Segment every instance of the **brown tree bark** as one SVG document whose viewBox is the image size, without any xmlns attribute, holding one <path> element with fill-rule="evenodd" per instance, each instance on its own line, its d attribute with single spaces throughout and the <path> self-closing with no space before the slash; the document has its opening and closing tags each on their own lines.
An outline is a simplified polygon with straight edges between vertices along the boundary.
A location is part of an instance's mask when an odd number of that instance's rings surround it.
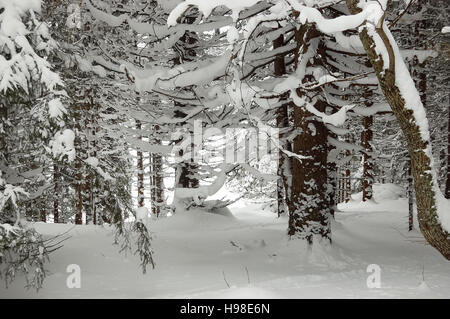
<svg viewBox="0 0 450 319">
<path fill-rule="evenodd" d="M 329 226 L 329 202 L 327 194 L 327 130 L 323 122 L 312 119 L 312 114 L 297 105 L 294 110 L 294 126 L 301 129 L 302 133 L 294 139 L 293 146 L 293 153 L 311 157 L 303 160 L 293 159 L 292 172 L 291 199 L 289 213 L 289 225 L 288 234 L 302 239 L 306 239 L 309 244 L 313 244 L 313 235 L 317 235 L 330 240 L 331 234 Z M 314 105 L 319 111 L 324 112 L 325 108 L 325 102 L 319 101 Z"/>
<path fill-rule="evenodd" d="M 412 111 L 406 107 L 406 103 L 402 96 L 400 89 L 396 83 L 396 63 L 403 63 L 402 59 L 396 57 L 388 32 L 383 27 L 381 20 L 375 31 L 384 44 L 376 43 L 368 31 L 366 27 L 360 27 L 359 32 L 360 38 L 377 75 L 381 88 L 404 134 L 408 145 L 408 149 L 411 160 L 418 214 L 419 227 L 426 240 L 442 254 L 446 258 L 450 260 L 450 234 L 444 230 L 438 219 L 435 190 L 438 186 L 437 181 L 433 176 L 431 170 L 431 160 L 427 152 L 428 145 L 429 141 L 424 141 L 421 134 L 421 130 L 416 120 Z M 356 14 L 362 10 L 358 6 L 359 0 L 346 0 L 348 8 L 352 14 Z M 377 53 L 377 48 L 387 52 L 389 57 L 389 61 L 384 61 L 383 57 Z M 389 67 L 385 70 L 384 63 L 389 62 Z M 381 49 L 376 47 L 382 45 Z"/>
<path fill-rule="evenodd" d="M 315 234 L 324 239 L 331 241 L 331 236 L 329 216 L 329 203 L 327 193 L 327 129 L 323 122 L 314 118 L 313 114 L 306 110 L 303 105 L 294 105 L 293 117 L 295 129 L 299 131 L 293 142 L 293 153 L 308 157 L 300 160 L 295 157 L 292 161 L 291 195 L 289 203 L 289 212 L 288 233 L 290 237 L 305 239 L 311 246 Z M 294 32 L 298 48 L 295 54 L 296 68 L 300 67 L 298 63 L 300 55 L 306 53 L 311 39 L 316 38 L 319 34 L 315 28 L 309 25 L 304 25 Z M 314 106 L 321 112 L 325 111 L 326 103 L 318 99 Z M 299 97 L 305 94 L 298 88 L 296 92 Z"/>
</svg>

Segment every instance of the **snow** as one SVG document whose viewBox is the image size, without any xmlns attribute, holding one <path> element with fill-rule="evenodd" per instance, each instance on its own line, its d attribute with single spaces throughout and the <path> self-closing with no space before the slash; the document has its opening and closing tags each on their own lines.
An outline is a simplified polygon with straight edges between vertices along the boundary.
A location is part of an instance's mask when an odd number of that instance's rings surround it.
<svg viewBox="0 0 450 319">
<path fill-rule="evenodd" d="M 356 105 L 346 105 L 342 107 L 336 112 L 330 115 L 324 113 L 317 110 L 312 104 L 308 103 L 304 97 L 299 97 L 296 92 L 292 90 L 290 95 L 294 102 L 296 106 L 300 107 L 304 106 L 306 110 L 317 116 L 321 118 L 323 122 L 336 126 L 340 126 L 344 124 L 347 118 L 347 111 L 352 109 Z"/>
<path fill-rule="evenodd" d="M 23 288 L 25 282 L 20 278 L 6 290 L 4 284 L 0 286 L 0 298 L 216 298 L 448 298 L 450 291 L 450 264 L 434 249 L 428 245 L 418 231 L 407 232 L 407 198 L 401 198 L 394 200 L 387 200 L 359 210 L 355 201 L 340 205 L 333 226 L 333 243 L 331 247 L 317 246 L 308 254 L 300 242 L 286 240 L 287 219 L 262 209 L 261 205 L 241 200 L 230 207 L 234 217 L 226 216 L 200 210 L 186 211 L 168 218 L 149 219 L 147 224 L 154 235 L 153 247 L 155 252 L 156 268 L 144 275 L 139 270 L 137 256 L 120 254 L 117 246 L 111 245 L 114 239 L 111 228 L 105 226 L 34 223 L 35 228 L 46 237 L 68 231 L 69 239 L 64 242 L 64 247 L 51 254 L 51 262 L 48 266 L 50 272 L 44 283 L 44 288 L 37 293 Z M 69 290 L 66 285 L 67 275 L 66 269 L 69 264 L 78 264 L 81 270 L 81 288 Z M 367 268 L 372 263 L 381 267 L 381 288 L 369 289 L 366 284 L 368 275 Z"/>
<path fill-rule="evenodd" d="M 389 183 L 384 184 L 378 183 L 373 183 L 373 197 L 376 203 L 380 203 L 386 200 L 396 200 L 400 198 L 404 198 L 406 195 L 406 190 L 399 186 L 395 184 Z M 362 191 L 351 196 L 352 200 L 357 201 L 362 201 Z"/>
<path fill-rule="evenodd" d="M 150 215 L 149 210 L 145 207 L 140 207 L 136 209 L 136 220 L 139 221 L 146 223 L 148 220 Z"/>
<path fill-rule="evenodd" d="M 447 33 L 450 33 L 450 26 L 444 26 L 441 31 L 441 33 L 445 33 L 443 34 Z"/>
<path fill-rule="evenodd" d="M 63 105 L 62 104 L 60 99 L 58 98 L 57 98 L 50 100 L 48 104 L 49 110 L 49 114 L 51 118 L 53 118 L 62 117 L 67 111 Z"/>
<path fill-rule="evenodd" d="M 61 158 L 64 156 L 67 156 L 69 161 L 75 160 L 75 150 L 74 143 L 75 135 L 73 131 L 69 129 L 65 129 L 56 133 L 54 139 L 50 143 L 51 150 L 53 154 L 53 156 Z"/>
<path fill-rule="evenodd" d="M 438 56 L 438 52 L 434 50 L 416 50 L 410 49 L 412 50 L 401 50 L 401 55 L 405 58 L 413 60 L 412 59 L 416 56 L 420 64 L 421 63 L 422 63 L 427 59 L 431 57 L 436 57 Z"/>
<path fill-rule="evenodd" d="M 87 164 L 93 167 L 97 167 L 99 162 L 98 158 L 94 157 L 88 157 L 85 161 Z"/>
<path fill-rule="evenodd" d="M 219 6 L 225 6 L 232 11 L 231 17 L 232 16 L 234 21 L 236 21 L 240 12 L 244 9 L 254 5 L 261 0 L 187 0 L 182 2 L 173 9 L 169 15 L 167 22 L 167 26 L 173 26 L 177 24 L 177 20 L 189 7 L 193 6 L 197 6 L 200 12 L 202 12 L 206 19 L 211 13 L 213 9 Z"/>
</svg>

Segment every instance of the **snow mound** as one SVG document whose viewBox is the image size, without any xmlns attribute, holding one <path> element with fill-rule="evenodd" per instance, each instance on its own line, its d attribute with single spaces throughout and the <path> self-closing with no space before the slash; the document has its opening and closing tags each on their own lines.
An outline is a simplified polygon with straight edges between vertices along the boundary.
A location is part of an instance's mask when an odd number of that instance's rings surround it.
<svg viewBox="0 0 450 319">
<path fill-rule="evenodd" d="M 227 208 L 223 208 L 215 210 L 209 210 L 198 208 L 192 208 L 186 211 L 180 211 L 175 214 L 164 219 L 158 220 L 155 225 L 156 227 L 167 230 L 172 230 L 179 229 L 188 230 L 194 232 L 197 230 L 201 231 L 208 230 L 214 230 L 226 228 L 227 226 L 235 224 L 236 220 Z"/>
<path fill-rule="evenodd" d="M 381 202 L 387 200 L 396 200 L 400 198 L 405 196 L 406 192 L 404 188 L 398 185 L 391 183 L 387 183 L 383 184 L 379 183 L 373 183 L 373 197 L 376 202 Z M 351 195 L 353 201 L 362 201 L 362 191 Z"/>
</svg>

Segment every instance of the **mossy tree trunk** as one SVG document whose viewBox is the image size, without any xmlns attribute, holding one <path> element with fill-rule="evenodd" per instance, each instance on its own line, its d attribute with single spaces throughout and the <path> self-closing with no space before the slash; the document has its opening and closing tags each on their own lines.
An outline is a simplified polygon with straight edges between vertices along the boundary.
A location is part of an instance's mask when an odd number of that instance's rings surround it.
<svg viewBox="0 0 450 319">
<path fill-rule="evenodd" d="M 411 160 L 412 171 L 418 211 L 418 220 L 420 229 L 426 240 L 442 254 L 446 258 L 450 260 L 450 235 L 442 226 L 438 219 L 436 196 L 437 182 L 432 172 L 431 162 L 429 141 L 425 141 L 422 137 L 421 130 L 412 110 L 408 109 L 399 87 L 396 83 L 396 63 L 405 63 L 395 55 L 395 49 L 396 44 L 392 42 L 392 38 L 389 31 L 385 25 L 384 21 L 380 21 L 375 28 L 375 33 L 370 33 L 367 26 L 359 28 L 359 35 L 368 56 L 373 66 L 379 81 L 380 86 L 401 128 L 406 139 Z M 352 14 L 356 14 L 362 10 L 358 6 L 359 0 L 346 0 L 347 6 Z M 389 61 L 384 61 L 383 56 L 377 53 L 384 51 L 388 52 Z M 381 39 L 381 43 L 373 38 L 374 34 Z M 385 69 L 384 65 L 388 62 L 389 67 Z"/>
</svg>

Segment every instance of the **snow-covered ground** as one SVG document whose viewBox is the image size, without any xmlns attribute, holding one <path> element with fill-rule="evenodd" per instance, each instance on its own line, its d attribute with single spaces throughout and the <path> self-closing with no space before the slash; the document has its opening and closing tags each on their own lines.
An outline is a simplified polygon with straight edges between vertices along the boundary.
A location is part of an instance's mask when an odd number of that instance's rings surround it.
<svg viewBox="0 0 450 319">
<path fill-rule="evenodd" d="M 381 203 L 360 204 L 356 194 L 353 202 L 338 205 L 341 210 L 333 223 L 333 246 L 329 247 L 316 246 L 309 254 L 300 243 L 286 239 L 287 220 L 262 209 L 260 205 L 241 201 L 231 206 L 232 216 L 221 215 L 198 211 L 185 212 L 165 219 L 149 221 L 154 237 L 156 269 L 148 271 L 144 276 L 139 269 L 137 258 L 130 254 L 126 255 L 118 253 L 118 247 L 113 245 L 112 229 L 98 226 L 79 226 L 36 223 L 36 228 L 45 235 L 52 235 L 69 230 L 71 238 L 66 241 L 64 247 L 51 255 L 51 263 L 47 266 L 50 272 L 41 291 L 24 290 L 22 280 L 17 280 L 7 291 L 3 285 L 0 289 L 0 298 L 79 298 L 300 298 L 450 298 L 450 263 L 425 242 L 419 231 L 407 232 L 407 200 L 393 195 L 395 187 L 381 195 L 385 187 L 376 192 L 375 199 Z M 81 288 L 68 288 L 65 281 L 69 275 L 66 271 L 68 264 L 78 264 L 81 270 Z M 381 288 L 367 288 L 368 273 L 366 268 L 371 264 L 378 264 L 381 270 Z"/>
</svg>

